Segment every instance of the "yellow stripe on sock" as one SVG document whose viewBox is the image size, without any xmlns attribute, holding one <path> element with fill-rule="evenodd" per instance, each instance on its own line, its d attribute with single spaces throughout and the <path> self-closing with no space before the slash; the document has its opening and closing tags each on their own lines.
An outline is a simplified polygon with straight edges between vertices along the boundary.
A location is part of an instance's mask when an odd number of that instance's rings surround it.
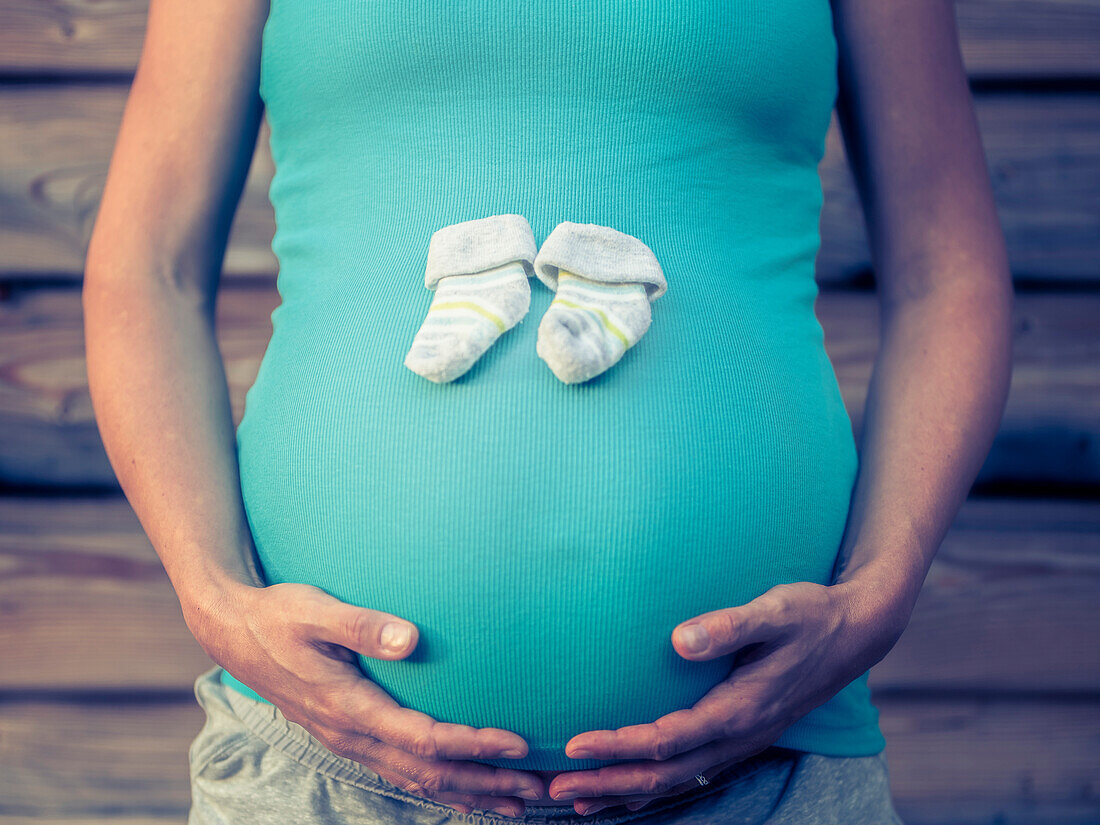
<svg viewBox="0 0 1100 825">
<path fill-rule="evenodd" d="M 609 319 L 603 311 L 597 308 L 581 305 L 556 296 L 550 305 L 561 304 L 573 308 L 590 311 L 598 315 L 607 329 L 621 340 L 625 348 L 629 348 L 631 345 L 628 339 Z"/>
<path fill-rule="evenodd" d="M 463 308 L 472 310 L 482 315 L 497 325 L 502 333 L 507 331 L 507 326 L 502 319 L 497 316 L 475 302 L 469 301 L 452 301 L 431 304 L 428 312 L 441 309 L 452 309 Z"/>
</svg>

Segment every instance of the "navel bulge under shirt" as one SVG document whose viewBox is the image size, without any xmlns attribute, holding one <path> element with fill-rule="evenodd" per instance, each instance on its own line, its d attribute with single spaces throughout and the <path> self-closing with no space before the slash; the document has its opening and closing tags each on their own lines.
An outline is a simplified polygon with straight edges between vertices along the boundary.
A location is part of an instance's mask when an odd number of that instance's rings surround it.
<svg viewBox="0 0 1100 825">
<path fill-rule="evenodd" d="M 566 758 L 563 745 L 579 732 L 647 722 L 692 704 L 729 673 L 730 659 L 691 663 L 674 652 L 670 637 L 675 625 L 702 612 L 744 604 L 780 582 L 829 582 L 844 530 L 859 457 L 814 307 L 822 189 L 817 170 L 835 96 L 836 48 L 828 0 L 574 2 L 273 0 L 263 34 L 260 90 L 270 125 L 280 304 L 272 314 L 273 332 L 237 431 L 242 492 L 266 580 L 313 583 L 341 600 L 402 616 L 419 627 L 420 645 L 409 658 L 391 662 L 359 657 L 364 672 L 401 704 L 445 721 L 513 729 L 529 742 L 528 758 L 484 762 L 531 770 L 587 769 L 608 762 Z M 538 321 L 554 295 L 533 278 L 530 313 L 457 381 L 437 386 L 401 363 L 432 299 L 422 280 L 431 232 L 453 223 L 505 212 L 526 216 L 540 244 L 559 221 L 598 223 L 634 235 L 653 248 L 669 283 L 646 334 L 611 370 L 582 385 L 561 383 L 535 353 Z M 831 755 L 873 755 L 885 746 L 864 675 L 784 731 L 779 745 Z M 229 674 L 226 683 L 259 698 Z"/>
</svg>

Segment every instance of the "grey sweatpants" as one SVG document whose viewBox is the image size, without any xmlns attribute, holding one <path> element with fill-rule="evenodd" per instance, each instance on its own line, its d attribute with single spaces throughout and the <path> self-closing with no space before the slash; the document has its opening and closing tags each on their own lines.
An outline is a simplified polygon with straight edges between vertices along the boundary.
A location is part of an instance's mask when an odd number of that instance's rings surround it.
<svg viewBox="0 0 1100 825">
<path fill-rule="evenodd" d="M 731 767 L 709 784 L 680 795 L 656 801 L 633 813 L 618 805 L 587 816 L 578 815 L 571 805 L 539 807 L 529 805 L 525 817 L 514 818 L 483 810 L 467 814 L 406 792 L 359 763 L 333 754 L 300 726 L 288 721 L 276 707 L 246 697 L 220 683 L 220 668 L 214 668 L 196 679 L 195 694 L 208 719 L 189 749 L 192 801 L 188 825 L 431 825 L 542 823 L 557 825 L 616 825 L 626 822 L 649 825 L 903 825 L 891 801 L 885 756 L 833 757 L 774 748 Z"/>
</svg>

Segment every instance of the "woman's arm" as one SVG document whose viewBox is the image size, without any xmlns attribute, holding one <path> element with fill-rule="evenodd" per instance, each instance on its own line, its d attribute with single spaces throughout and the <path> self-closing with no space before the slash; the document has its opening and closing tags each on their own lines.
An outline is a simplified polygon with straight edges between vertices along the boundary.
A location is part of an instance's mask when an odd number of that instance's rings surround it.
<svg viewBox="0 0 1100 825">
<path fill-rule="evenodd" d="M 840 53 L 837 115 L 866 218 L 879 292 L 881 337 L 868 392 L 861 436 L 860 467 L 835 580 L 864 602 L 870 617 L 892 632 L 884 655 L 904 629 L 933 558 L 988 453 L 1003 413 L 1011 377 L 1012 281 L 964 66 L 961 60 L 952 0 L 926 0 L 920 3 L 884 3 L 879 0 L 835 0 L 834 18 Z"/>
<path fill-rule="evenodd" d="M 738 653 L 731 675 L 689 709 L 675 711 L 649 724 L 579 734 L 566 744 L 569 756 L 644 760 L 558 776 L 548 789 L 552 798 L 572 800 L 578 811 L 590 813 L 618 804 L 636 810 L 652 800 L 696 788 L 695 773 L 710 777 L 772 744 L 790 724 L 824 702 L 886 655 L 903 631 L 933 557 L 987 453 L 1002 414 L 1010 378 L 1012 283 L 956 34 L 952 1 L 888 2 L 881 0 L 834 0 L 834 23 L 839 49 L 838 116 L 865 211 L 880 292 L 882 340 L 872 375 L 861 438 L 860 464 L 834 584 L 793 583 L 777 585 L 749 603 L 691 618 L 674 629 L 672 642 L 679 655 L 696 662 Z M 688 647 L 687 628 L 700 638 L 699 648 Z"/>
<path fill-rule="evenodd" d="M 376 658 L 401 659 L 416 647 L 417 629 L 395 616 L 342 603 L 317 588 L 296 584 L 265 586 L 257 568 L 240 489 L 233 422 L 225 374 L 214 332 L 215 295 L 229 230 L 253 154 L 263 109 L 258 93 L 260 38 L 268 7 L 264 0 L 153 0 L 144 46 L 124 114 L 87 255 L 83 299 L 89 389 L 105 448 L 123 490 L 167 571 L 190 629 L 212 658 L 254 688 L 335 752 L 364 763 L 397 786 L 468 811 L 472 807 L 523 812 L 519 788 L 542 785 L 532 774 L 452 759 L 494 758 L 510 747 L 526 753 L 524 739 L 509 731 L 439 723 L 422 713 L 400 707 L 356 667 L 353 651 Z M 411 630 L 409 642 L 394 651 L 382 646 L 381 629 L 391 619 Z"/>
<path fill-rule="evenodd" d="M 242 585 L 261 586 L 239 491 L 233 425 L 224 368 L 213 332 L 216 287 L 230 225 L 251 160 L 263 111 L 256 89 L 261 2 L 230 4 L 165 2 L 154 0 L 150 7 L 144 49 L 128 97 L 88 249 L 84 277 L 83 302 L 89 388 L 105 449 L 121 486 L 167 570 L 193 631 L 207 620 L 203 612 Z"/>
</svg>

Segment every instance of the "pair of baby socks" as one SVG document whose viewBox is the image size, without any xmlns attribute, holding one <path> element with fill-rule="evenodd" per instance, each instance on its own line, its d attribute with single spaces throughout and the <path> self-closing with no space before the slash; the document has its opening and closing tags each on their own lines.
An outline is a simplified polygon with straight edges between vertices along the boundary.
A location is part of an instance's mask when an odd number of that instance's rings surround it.
<svg viewBox="0 0 1100 825">
<path fill-rule="evenodd" d="M 537 250 L 531 227 L 522 215 L 504 214 L 454 224 L 436 231 L 430 240 L 424 285 L 436 293 L 404 362 L 409 369 L 438 384 L 452 381 L 468 371 L 492 344 L 526 315 L 530 301 L 529 276 L 534 275 L 556 294 L 539 324 L 536 352 L 562 382 L 569 384 L 586 381 L 608 370 L 644 335 L 651 323 L 650 303 L 668 289 L 656 255 L 639 239 L 606 226 L 561 222 Z"/>
</svg>

